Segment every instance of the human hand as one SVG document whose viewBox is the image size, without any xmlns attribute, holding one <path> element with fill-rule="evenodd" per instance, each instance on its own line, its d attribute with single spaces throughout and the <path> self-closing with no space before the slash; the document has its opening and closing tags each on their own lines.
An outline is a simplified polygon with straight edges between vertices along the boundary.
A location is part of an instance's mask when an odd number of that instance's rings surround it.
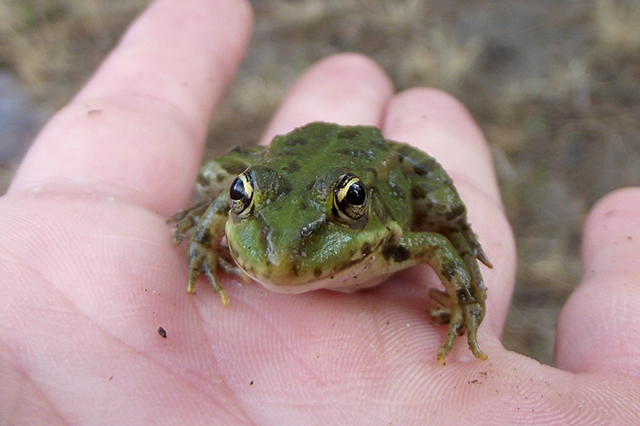
<svg viewBox="0 0 640 426">
<path fill-rule="evenodd" d="M 596 206 L 585 226 L 584 281 L 567 303 L 559 322 L 556 369 L 504 349 L 499 342 L 514 283 L 515 255 L 513 239 L 502 209 L 488 146 L 466 110 L 448 95 L 424 88 L 394 94 L 390 81 L 377 66 L 359 55 L 338 55 L 315 64 L 294 85 L 264 135 L 262 142 L 313 120 L 378 125 L 390 139 L 409 142 L 437 158 L 453 178 L 468 208 L 470 220 L 495 268 L 483 272 L 488 289 L 487 314 L 479 332 L 479 344 L 490 359 L 478 362 L 460 338 L 443 368 L 435 357 L 446 329 L 429 321 L 427 285 L 437 285 L 437 279 L 424 280 L 424 267 L 397 274 L 380 287 L 350 295 L 323 291 L 286 296 L 222 277 L 232 306 L 223 308 L 217 295 L 202 280 L 194 297 L 186 294 L 187 262 L 184 249 L 173 249 L 166 217 L 187 205 L 200 163 L 204 138 L 211 111 L 238 65 L 249 36 L 251 21 L 246 3 L 238 1 L 157 0 L 137 22 L 87 86 L 44 128 L 19 170 L 7 195 L 0 200 L 0 225 L 4 231 L 0 244 L 0 424 L 277 424 L 470 424 L 640 424 L 640 308 L 640 220 L 637 214 L 640 190 L 629 189 L 612 194 Z M 157 334 L 159 325 L 168 330 L 166 340 Z"/>
</svg>

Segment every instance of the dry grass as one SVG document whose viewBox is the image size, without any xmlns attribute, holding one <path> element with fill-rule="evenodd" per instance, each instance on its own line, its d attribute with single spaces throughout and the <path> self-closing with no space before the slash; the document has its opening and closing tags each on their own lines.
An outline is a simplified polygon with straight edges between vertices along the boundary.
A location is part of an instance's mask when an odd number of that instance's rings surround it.
<svg viewBox="0 0 640 426">
<path fill-rule="evenodd" d="M 130 21 L 131 16 L 139 11 L 149 0 L 112 1 L 84 0 L 80 2 L 72 0 L 6 0 L 0 7 L 0 56 L 5 66 L 9 66 L 17 77 L 27 86 L 34 97 L 52 102 L 59 107 L 88 75 L 111 48 L 124 28 Z"/>
<path fill-rule="evenodd" d="M 636 0 L 596 0 L 595 5 L 595 21 L 597 33 L 600 42 L 604 44 L 608 49 L 612 49 L 624 52 L 635 51 L 640 47 L 640 3 Z"/>
<path fill-rule="evenodd" d="M 438 29 L 427 32 L 424 38 L 410 43 L 399 62 L 397 71 L 399 80 L 403 86 L 413 86 L 426 85 L 438 87 L 450 91 L 457 91 L 468 76 L 475 68 L 482 49 L 482 43 L 477 37 L 462 42 Z"/>
</svg>

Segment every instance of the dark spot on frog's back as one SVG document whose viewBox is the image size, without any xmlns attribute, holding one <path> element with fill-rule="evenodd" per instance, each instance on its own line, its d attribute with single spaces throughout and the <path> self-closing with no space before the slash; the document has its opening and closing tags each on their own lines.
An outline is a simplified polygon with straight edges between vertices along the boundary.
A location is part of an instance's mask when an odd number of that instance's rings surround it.
<svg viewBox="0 0 640 426">
<path fill-rule="evenodd" d="M 296 161 L 292 160 L 285 167 L 284 166 L 282 170 L 290 174 L 294 173 L 300 169 L 300 166 Z"/>
<path fill-rule="evenodd" d="M 322 275 L 322 269 L 318 267 L 317 266 L 314 270 L 314 277 L 318 278 L 319 277 Z"/>
<path fill-rule="evenodd" d="M 374 139 L 369 141 L 370 144 L 376 148 L 380 150 L 385 152 L 389 151 L 390 148 L 388 144 L 382 139 Z"/>
<path fill-rule="evenodd" d="M 405 247 L 401 245 L 395 245 L 391 244 L 383 248 L 382 252 L 385 259 L 391 259 L 396 262 L 402 262 L 408 260 L 410 256 L 409 250 Z"/>
<path fill-rule="evenodd" d="M 367 256 L 372 253 L 372 248 L 371 244 L 367 243 L 364 243 L 362 246 L 360 251 L 363 256 Z"/>
<path fill-rule="evenodd" d="M 361 133 L 357 130 L 353 129 L 348 129 L 346 130 L 341 131 L 337 134 L 337 138 L 344 139 L 352 139 L 359 138 Z"/>
<path fill-rule="evenodd" d="M 414 166 L 414 173 L 419 176 L 426 176 L 429 174 L 429 170 L 428 168 L 418 164 L 417 164 L 415 165 Z"/>
<path fill-rule="evenodd" d="M 449 221 L 453 221 L 465 215 L 466 214 L 466 210 L 464 206 L 462 204 L 451 209 L 446 215 L 446 219 Z"/>
<path fill-rule="evenodd" d="M 350 148 L 345 148 L 343 149 L 339 149 L 335 151 L 338 154 L 346 156 L 351 158 L 364 159 L 371 161 L 375 161 L 377 157 L 375 153 L 371 149 L 366 150 Z"/>
<path fill-rule="evenodd" d="M 301 137 L 295 137 L 287 140 L 283 143 L 287 147 L 303 146 L 306 145 L 309 141 L 308 139 Z"/>
<path fill-rule="evenodd" d="M 413 185 L 411 188 L 411 193 L 412 199 L 416 200 L 420 200 L 426 198 L 426 192 L 424 188 L 418 185 Z"/>
</svg>

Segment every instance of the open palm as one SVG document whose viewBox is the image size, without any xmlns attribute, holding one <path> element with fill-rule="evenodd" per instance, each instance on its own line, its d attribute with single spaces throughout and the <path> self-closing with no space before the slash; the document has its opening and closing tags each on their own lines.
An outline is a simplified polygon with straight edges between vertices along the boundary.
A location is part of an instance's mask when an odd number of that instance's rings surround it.
<svg viewBox="0 0 640 426">
<path fill-rule="evenodd" d="M 296 82 L 264 135 L 263 144 L 273 136 L 314 120 L 379 125 L 388 138 L 412 143 L 437 158 L 452 175 L 470 211 L 470 219 L 496 268 L 483 271 L 488 289 L 487 314 L 478 339 L 489 360 L 477 361 L 460 338 L 443 368 L 435 358 L 446 329 L 429 321 L 427 286 L 439 285 L 427 267 L 420 267 L 398 274 L 378 288 L 348 295 L 326 291 L 284 296 L 228 277 L 222 279 L 232 304 L 225 309 L 203 279 L 195 296 L 186 295 L 187 262 L 183 248 L 174 249 L 165 219 L 188 203 L 199 163 L 209 116 L 242 57 L 251 27 L 251 14 L 245 2 L 217 0 L 157 0 L 133 26 L 88 85 L 43 130 L 19 170 L 7 195 L 0 200 L 0 413 L 0 424 L 181 424 L 285 425 L 368 424 L 640 424 L 640 221 L 640 190 L 630 189 L 609 196 L 596 207 L 585 227 L 585 280 L 563 310 L 558 333 L 556 370 L 504 349 L 499 342 L 514 282 L 515 257 L 513 240 L 501 206 L 488 148 L 465 108 L 448 95 L 424 88 L 394 94 L 389 80 L 375 64 L 358 55 L 337 55 L 315 64 Z"/>
</svg>

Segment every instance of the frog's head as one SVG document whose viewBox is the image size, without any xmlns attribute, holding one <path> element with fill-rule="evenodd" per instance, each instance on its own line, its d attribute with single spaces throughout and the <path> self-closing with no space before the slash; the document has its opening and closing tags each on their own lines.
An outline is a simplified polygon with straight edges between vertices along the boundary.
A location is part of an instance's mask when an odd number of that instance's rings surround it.
<svg viewBox="0 0 640 426">
<path fill-rule="evenodd" d="M 344 168 L 295 174 L 295 179 L 264 165 L 257 165 L 240 174 L 232 183 L 229 190 L 230 214 L 226 226 L 226 239 L 232 255 L 239 267 L 252 277 L 274 291 L 298 293 L 319 288 L 343 288 L 365 271 L 367 266 L 387 242 L 398 240 L 401 234 L 400 227 L 390 219 L 377 191 L 371 184 L 371 176 L 357 176 Z"/>
</svg>

